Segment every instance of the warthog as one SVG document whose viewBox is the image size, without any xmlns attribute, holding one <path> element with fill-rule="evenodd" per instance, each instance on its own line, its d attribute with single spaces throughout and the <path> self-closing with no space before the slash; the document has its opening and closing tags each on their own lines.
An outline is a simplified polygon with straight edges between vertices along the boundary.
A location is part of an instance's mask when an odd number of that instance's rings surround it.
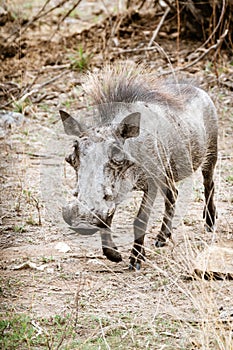
<svg viewBox="0 0 233 350">
<path fill-rule="evenodd" d="M 165 208 L 161 229 L 156 238 L 155 247 L 162 247 L 171 236 L 172 230 L 172 222 L 178 192 L 175 183 L 189 176 L 201 166 L 204 182 L 205 205 L 204 210 L 205 225 L 208 230 L 213 230 L 216 216 L 216 211 L 214 203 L 214 190 L 213 173 L 217 158 L 217 117 L 216 110 L 212 101 L 205 91 L 189 84 L 155 78 L 152 74 L 144 74 L 138 66 L 135 70 L 126 68 L 109 68 L 98 74 L 89 74 L 86 84 L 89 94 L 98 109 L 98 126 L 87 128 L 64 111 L 59 111 L 67 134 L 76 136 L 73 153 L 67 157 L 66 161 L 74 167 L 77 175 L 77 185 L 75 193 L 77 197 L 77 204 L 71 208 L 67 207 L 64 211 L 64 218 L 79 234 L 91 234 L 100 231 L 102 241 L 103 253 L 110 261 L 119 262 L 122 258 L 111 238 L 111 224 L 116 206 L 124 200 L 128 192 L 134 190 L 140 190 L 144 193 L 138 213 L 134 221 L 134 233 L 135 237 L 130 259 L 130 269 L 140 269 L 141 262 L 144 258 L 144 239 L 149 217 L 158 189 L 164 194 Z"/>
</svg>

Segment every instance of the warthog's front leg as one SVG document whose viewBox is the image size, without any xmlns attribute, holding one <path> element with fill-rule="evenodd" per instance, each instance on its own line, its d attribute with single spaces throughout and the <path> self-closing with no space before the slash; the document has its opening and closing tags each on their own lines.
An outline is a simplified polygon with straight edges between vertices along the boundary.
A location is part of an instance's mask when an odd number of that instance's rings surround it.
<svg viewBox="0 0 233 350">
<path fill-rule="evenodd" d="M 100 232 L 102 243 L 103 254 L 111 261 L 115 262 L 119 262 L 123 260 L 122 259 L 121 255 L 117 250 L 117 248 L 114 243 L 112 239 L 110 230 L 106 230 L 108 229 L 104 230 L 101 230 Z"/>
<path fill-rule="evenodd" d="M 142 201 L 138 214 L 134 221 L 134 238 L 135 236 L 133 248 L 131 252 L 130 263 L 129 268 L 130 270 L 134 269 L 139 270 L 141 265 L 141 261 L 146 260 L 144 259 L 145 255 L 144 242 L 145 233 L 151 210 L 152 209 L 155 197 L 156 197 L 157 189 L 152 190 L 154 191 L 145 192 Z"/>
<path fill-rule="evenodd" d="M 178 192 L 173 181 L 166 186 L 168 187 L 164 187 L 163 192 L 165 199 L 165 211 L 162 223 L 161 229 L 155 240 L 155 246 L 158 247 L 162 247 L 166 244 L 167 238 L 170 238 L 172 233 L 172 220 L 174 216 L 175 210 L 175 204 L 178 194 Z"/>
</svg>

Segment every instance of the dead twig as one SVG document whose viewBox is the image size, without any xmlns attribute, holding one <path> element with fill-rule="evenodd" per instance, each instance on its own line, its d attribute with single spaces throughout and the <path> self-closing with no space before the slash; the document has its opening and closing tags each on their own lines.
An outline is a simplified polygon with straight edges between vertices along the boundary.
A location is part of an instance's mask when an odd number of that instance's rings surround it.
<svg viewBox="0 0 233 350">
<path fill-rule="evenodd" d="M 110 17 L 111 14 L 108 9 L 104 1 L 105 0 L 101 0 L 101 2 L 103 6 L 105 12 L 108 17 Z"/>
<path fill-rule="evenodd" d="M 158 46 L 156 45 L 157 46 L 145 47 L 141 48 L 125 49 L 116 49 L 118 50 L 113 53 L 117 54 L 121 54 L 128 53 L 138 52 L 149 51 L 158 50 Z"/>
<path fill-rule="evenodd" d="M 201 48 L 207 45 L 209 42 L 213 37 L 216 32 L 221 24 L 225 13 L 226 7 L 226 2 L 227 1 L 223 0 L 223 4 L 221 13 L 219 19 L 219 20 L 216 26 L 213 31 L 208 38 L 196 51 Z"/>
<path fill-rule="evenodd" d="M 176 7 L 169 1 L 171 0 L 164 0 L 164 1 L 168 6 L 168 8 L 169 6 L 171 10 L 176 13 L 177 12 Z"/>
<path fill-rule="evenodd" d="M 36 16 L 30 21 L 26 24 L 23 31 L 20 31 L 21 30 L 17 28 L 16 28 L 11 35 L 6 38 L 5 41 L 6 41 L 12 37 L 16 34 L 18 35 L 19 33 L 20 32 L 20 34 L 24 33 L 29 26 L 36 20 L 36 17 L 40 15 L 44 10 L 47 5 L 51 0 L 46 0 L 46 1 L 39 11 L 38 12 Z"/>
<path fill-rule="evenodd" d="M 35 88 L 28 92 L 29 88 L 28 86 L 27 86 L 22 93 L 15 97 L 13 97 L 7 102 L 3 105 L 0 106 L 2 108 L 3 108 L 11 104 L 13 100 L 14 101 L 18 101 L 18 100 L 22 102 L 26 100 L 26 99 L 34 94 L 39 92 L 41 89 L 59 79 L 64 75 L 68 73 L 67 69 L 66 71 L 64 71 L 58 75 L 47 81 L 39 85 Z M 37 80 L 38 76 L 36 76 L 33 80 L 33 82 Z M 32 83 L 31 82 L 30 87 L 32 87 Z M 45 97 L 44 95 L 43 98 Z"/>
<path fill-rule="evenodd" d="M 44 11 L 50 0 L 46 0 L 45 4 L 42 7 L 38 12 L 25 26 L 22 30 L 20 29 L 18 29 L 12 34 L 8 37 L 7 36 L 6 41 L 13 36 L 14 36 L 15 39 L 15 35 L 18 36 L 20 32 L 21 37 L 31 25 L 33 23 L 39 19 L 45 16 L 53 11 L 58 8 L 59 8 L 65 4 L 65 3 L 70 0 L 62 0 L 61 2 L 54 6 L 50 8 L 46 11 Z"/>
<path fill-rule="evenodd" d="M 225 30 L 225 31 L 217 41 L 216 44 L 215 44 L 211 46 L 207 49 L 198 57 L 192 62 L 182 67 L 178 67 L 169 71 L 165 71 L 160 74 L 161 75 L 167 75 L 173 73 L 175 73 L 179 71 L 185 70 L 193 66 L 198 62 L 204 58 L 210 51 L 215 50 L 218 48 L 219 48 L 227 34 L 228 34 L 228 29 Z"/>
<path fill-rule="evenodd" d="M 157 27 L 153 33 L 152 37 L 148 45 L 148 47 L 152 47 L 151 46 L 153 43 L 161 28 L 161 27 L 163 24 L 167 16 L 170 11 L 170 7 L 167 7 Z"/>
<path fill-rule="evenodd" d="M 70 68 L 70 63 L 65 63 L 67 64 L 59 65 L 60 64 L 51 66 L 50 65 L 48 66 L 44 66 L 41 68 L 41 72 L 51 71 L 58 70 L 66 69 Z"/>
<path fill-rule="evenodd" d="M 76 327 L 78 323 L 79 313 L 80 309 L 80 305 L 81 293 L 82 293 L 86 283 L 85 275 L 84 277 L 81 272 L 79 275 L 79 282 L 75 297 L 75 315 L 74 326 Z"/>
<path fill-rule="evenodd" d="M 41 211 L 41 205 L 38 198 L 37 198 L 33 196 L 32 195 L 32 200 L 34 201 L 36 209 L 37 209 L 38 215 L 38 226 L 42 226 Z"/>
<path fill-rule="evenodd" d="M 58 29 L 59 31 L 59 28 L 61 24 L 71 13 L 80 3 L 83 0 L 79 0 L 76 2 L 75 3 L 61 19 L 58 23 L 56 28 L 51 36 L 49 40 L 51 40 L 55 34 Z"/>
<path fill-rule="evenodd" d="M 27 98 L 35 93 L 38 93 L 41 89 L 59 79 L 64 75 L 68 73 L 68 71 L 65 71 L 63 72 L 47 81 L 46 81 L 27 93 L 21 96 L 20 99 L 21 101 L 25 101 L 26 98 L 27 100 Z"/>
<path fill-rule="evenodd" d="M 35 86 L 35 84 L 38 79 L 40 75 L 40 71 L 39 71 L 36 76 L 35 76 L 30 84 L 26 85 L 25 89 L 23 90 L 21 94 L 22 94 L 22 95 L 27 93 L 31 89 L 34 84 Z"/>
</svg>

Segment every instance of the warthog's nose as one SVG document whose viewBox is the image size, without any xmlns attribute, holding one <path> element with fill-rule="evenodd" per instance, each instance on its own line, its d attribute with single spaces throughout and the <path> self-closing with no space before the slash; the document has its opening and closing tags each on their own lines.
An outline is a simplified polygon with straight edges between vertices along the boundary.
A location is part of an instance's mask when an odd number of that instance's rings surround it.
<svg viewBox="0 0 233 350">
<path fill-rule="evenodd" d="M 104 190 L 104 195 L 103 199 L 107 201 L 112 201 L 113 199 L 113 193 L 111 187 L 105 187 Z"/>
<path fill-rule="evenodd" d="M 72 191 L 73 196 L 78 197 L 78 189 L 76 189 Z"/>
<path fill-rule="evenodd" d="M 108 210 L 107 217 L 112 217 L 115 211 L 115 205 L 113 204 L 111 208 Z"/>
<path fill-rule="evenodd" d="M 71 155 L 69 155 L 65 157 L 66 162 L 71 163 L 72 157 L 71 159 Z"/>
<path fill-rule="evenodd" d="M 113 205 L 112 207 L 104 212 L 98 213 L 99 212 L 95 212 L 91 221 L 93 224 L 99 227 L 105 228 L 109 226 L 110 226 L 114 212 L 115 212 L 115 206 Z"/>
<path fill-rule="evenodd" d="M 98 217 L 93 216 L 95 217 L 92 219 L 92 223 L 97 226 L 101 226 L 99 225 L 103 224 L 103 221 Z"/>
</svg>

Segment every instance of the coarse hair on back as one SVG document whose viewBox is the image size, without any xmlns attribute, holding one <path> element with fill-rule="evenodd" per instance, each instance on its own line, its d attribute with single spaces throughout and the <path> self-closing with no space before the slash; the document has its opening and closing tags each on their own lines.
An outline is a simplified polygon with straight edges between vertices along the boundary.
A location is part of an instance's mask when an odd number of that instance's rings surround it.
<svg viewBox="0 0 233 350">
<path fill-rule="evenodd" d="M 172 80 L 158 78 L 154 72 L 150 69 L 146 68 L 141 64 L 136 65 L 131 62 L 126 62 L 123 64 L 107 65 L 97 73 L 93 73 L 89 72 L 86 76 L 84 84 L 84 89 L 87 94 L 91 98 L 92 104 L 96 106 L 99 112 L 101 120 L 110 121 L 119 105 L 128 104 L 132 104 L 136 102 L 155 103 L 173 109 L 178 109 L 182 108 L 184 102 L 191 93 L 188 84 L 183 84 L 179 85 L 174 79 Z"/>
</svg>

